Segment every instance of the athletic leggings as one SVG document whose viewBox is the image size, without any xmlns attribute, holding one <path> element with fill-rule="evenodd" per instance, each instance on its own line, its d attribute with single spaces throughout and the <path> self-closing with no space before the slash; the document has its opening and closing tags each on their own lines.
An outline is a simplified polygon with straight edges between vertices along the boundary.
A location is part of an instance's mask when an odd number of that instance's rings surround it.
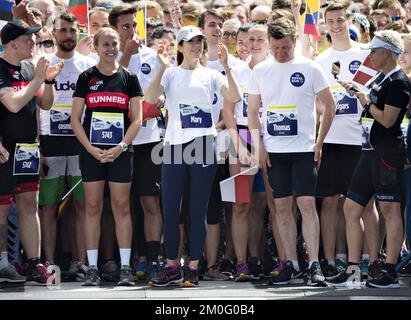
<svg viewBox="0 0 411 320">
<path fill-rule="evenodd" d="M 185 183 L 188 182 L 188 188 L 189 206 L 188 210 L 190 217 L 189 244 L 190 260 L 199 260 L 203 251 L 207 228 L 207 223 L 206 219 L 211 190 L 217 167 L 214 149 L 214 138 L 211 136 L 197 138 L 190 142 L 182 145 L 165 145 L 161 175 L 161 179 L 164 223 L 163 221 L 163 231 L 166 256 L 169 260 L 174 260 L 178 258 L 179 236 L 179 220 Z M 192 165 L 186 154 L 188 154 L 197 159 Z M 184 157 L 180 156 L 185 153 Z"/>
</svg>

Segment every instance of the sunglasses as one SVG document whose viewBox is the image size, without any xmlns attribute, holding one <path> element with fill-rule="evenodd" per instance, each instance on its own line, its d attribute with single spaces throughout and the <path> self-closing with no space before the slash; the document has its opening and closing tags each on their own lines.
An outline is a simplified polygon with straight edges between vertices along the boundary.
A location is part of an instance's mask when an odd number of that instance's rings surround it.
<svg viewBox="0 0 411 320">
<path fill-rule="evenodd" d="M 237 34 L 237 32 L 235 31 L 232 32 L 226 31 L 224 32 L 223 33 L 223 37 L 226 38 L 230 37 L 231 36 L 232 38 L 236 38 Z"/>
<path fill-rule="evenodd" d="M 37 46 L 46 48 L 50 48 L 54 46 L 54 41 L 52 40 L 45 40 L 43 41 L 42 41 L 36 44 Z"/>
</svg>

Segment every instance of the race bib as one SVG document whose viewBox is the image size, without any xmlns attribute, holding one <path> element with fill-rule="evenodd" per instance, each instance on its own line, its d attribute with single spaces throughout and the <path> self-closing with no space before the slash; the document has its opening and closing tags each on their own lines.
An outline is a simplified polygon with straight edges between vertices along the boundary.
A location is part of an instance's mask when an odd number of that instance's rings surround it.
<svg viewBox="0 0 411 320">
<path fill-rule="evenodd" d="M 211 106 L 206 104 L 200 106 L 196 105 L 180 104 L 180 117 L 182 128 L 208 128 L 212 127 L 213 123 L 212 121 Z"/>
<path fill-rule="evenodd" d="M 39 175 L 40 160 L 39 143 L 29 144 L 17 143 L 15 149 L 13 171 L 13 175 Z"/>
<path fill-rule="evenodd" d="M 373 148 L 370 143 L 370 134 L 374 119 L 368 118 L 361 118 L 362 130 L 362 149 L 365 150 L 373 150 Z"/>
<path fill-rule="evenodd" d="M 243 97 L 242 101 L 243 109 L 243 117 L 247 118 L 248 116 L 248 90 L 249 89 L 245 88 L 243 90 Z M 259 116 L 261 119 L 262 113 L 262 103 L 261 103 L 259 111 Z"/>
<path fill-rule="evenodd" d="M 90 134 L 90 140 L 91 144 L 102 145 L 115 145 L 119 144 L 122 140 L 124 135 L 124 119 L 122 113 L 103 113 L 93 112 L 91 121 Z"/>
<path fill-rule="evenodd" d="M 347 94 L 345 89 L 340 85 L 336 85 L 338 86 L 332 86 L 331 89 L 336 105 L 336 115 L 342 115 L 357 114 L 358 112 L 357 98 L 354 96 L 352 97 Z"/>
<path fill-rule="evenodd" d="M 71 105 L 54 105 L 50 110 L 50 135 L 55 136 L 75 136 L 71 126 Z"/>
<path fill-rule="evenodd" d="M 267 109 L 267 131 L 269 135 L 274 136 L 278 136 L 282 137 L 289 136 L 298 136 L 298 115 L 296 106 L 268 106 Z"/>
</svg>

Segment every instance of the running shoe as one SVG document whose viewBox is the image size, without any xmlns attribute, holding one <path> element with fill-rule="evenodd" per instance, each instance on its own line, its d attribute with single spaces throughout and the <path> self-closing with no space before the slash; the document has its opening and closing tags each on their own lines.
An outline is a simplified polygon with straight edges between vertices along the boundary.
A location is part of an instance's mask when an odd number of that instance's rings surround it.
<svg viewBox="0 0 411 320">
<path fill-rule="evenodd" d="M 199 285 L 199 273 L 198 269 L 193 269 L 188 266 L 184 268 L 184 279 L 182 283 L 182 287 L 195 287 Z"/>
<path fill-rule="evenodd" d="M 183 282 L 182 271 L 180 267 L 178 266 L 166 266 L 159 267 L 159 271 L 157 273 L 157 277 L 152 278 L 150 283 L 148 284 L 151 286 L 159 287 L 163 287 L 175 284 L 179 284 Z"/>
<path fill-rule="evenodd" d="M 116 284 L 119 286 L 134 286 L 135 284 L 133 276 L 131 267 L 124 264 L 120 270 L 120 281 Z"/>
<path fill-rule="evenodd" d="M 96 266 L 89 266 L 87 270 L 84 283 L 83 282 L 82 286 L 97 286 L 101 284 L 101 280 L 99 275 L 99 271 L 98 271 Z"/>
<path fill-rule="evenodd" d="M 291 261 L 287 261 L 283 270 L 279 273 L 277 277 L 276 277 L 268 283 L 270 284 L 277 285 L 296 284 L 300 284 L 304 283 L 304 274 L 302 271 L 298 271 L 293 267 L 293 263 Z"/>
<path fill-rule="evenodd" d="M 236 268 L 236 275 L 234 280 L 237 282 L 242 282 L 250 280 L 250 273 L 247 264 L 244 262 L 238 262 Z"/>
<path fill-rule="evenodd" d="M 11 283 L 23 283 L 26 281 L 26 277 L 23 276 L 18 273 L 16 269 L 12 264 L 8 263 L 8 265 L 0 270 L 0 283 L 6 282 Z"/>
<path fill-rule="evenodd" d="M 52 274 L 48 272 L 47 268 L 45 265 L 41 264 L 37 264 L 33 269 L 29 271 L 26 284 L 31 285 L 37 285 L 44 286 L 48 284 L 55 284 L 55 282 L 53 281 L 48 281 L 49 278 L 52 277 Z"/>
<path fill-rule="evenodd" d="M 400 286 L 399 287 L 398 277 L 390 275 L 386 270 L 382 270 L 377 278 L 366 281 L 366 286 L 370 288 L 399 288 Z"/>
<path fill-rule="evenodd" d="M 230 280 L 230 279 L 227 275 L 220 272 L 217 266 L 216 265 L 212 265 L 214 266 L 209 267 L 207 271 L 204 273 L 203 278 L 204 280 L 215 281 L 223 281 Z"/>
<path fill-rule="evenodd" d="M 324 285 L 325 278 L 322 272 L 319 262 L 313 262 L 308 272 L 308 280 L 307 284 L 311 286 L 320 286 Z"/>
</svg>

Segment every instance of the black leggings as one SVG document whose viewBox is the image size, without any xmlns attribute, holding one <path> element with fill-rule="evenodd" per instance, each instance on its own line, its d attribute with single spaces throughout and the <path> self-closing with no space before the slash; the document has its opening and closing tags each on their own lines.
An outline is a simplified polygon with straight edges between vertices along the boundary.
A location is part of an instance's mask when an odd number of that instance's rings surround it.
<svg viewBox="0 0 411 320">
<path fill-rule="evenodd" d="M 204 242 L 206 237 L 207 223 L 206 219 L 211 190 L 217 167 L 214 151 L 214 137 L 201 137 L 182 145 L 164 145 L 164 155 L 161 174 L 162 195 L 164 220 L 163 227 L 166 256 L 169 260 L 174 260 L 178 257 L 179 235 L 179 221 L 185 182 L 188 182 L 188 200 L 189 206 L 188 210 L 190 217 L 190 230 L 189 234 L 190 244 L 190 260 L 199 260 L 203 251 Z M 181 155 L 185 151 L 187 147 L 191 148 L 193 143 L 197 143 L 203 147 L 199 149 L 194 148 L 190 155 L 195 156 L 198 150 L 202 151 L 204 155 L 201 160 L 192 164 L 188 164 L 187 158 L 180 161 L 181 157 L 174 156 L 176 151 Z M 206 154 L 212 157 L 211 163 L 206 161 Z M 167 154 L 172 156 L 167 158 Z"/>
</svg>

